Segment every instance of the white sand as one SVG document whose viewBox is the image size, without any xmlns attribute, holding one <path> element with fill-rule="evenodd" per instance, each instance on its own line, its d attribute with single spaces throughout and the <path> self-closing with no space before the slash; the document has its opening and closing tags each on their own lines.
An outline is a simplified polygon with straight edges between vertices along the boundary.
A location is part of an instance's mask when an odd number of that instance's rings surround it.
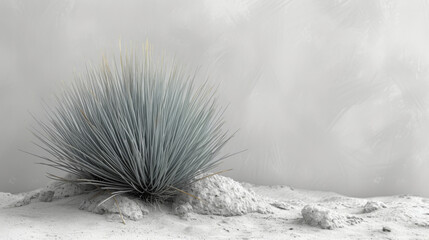
<svg viewBox="0 0 429 240">
<path fill-rule="evenodd" d="M 109 215 L 101 215 L 86 211 L 78 210 L 81 203 L 91 197 L 93 193 L 68 197 L 61 199 L 55 199 L 51 202 L 30 201 L 32 203 L 19 207 L 6 207 L 17 203 L 28 195 L 24 193 L 16 195 L 5 193 L 0 193 L 0 239 L 429 239 L 429 199 L 410 196 L 394 196 L 369 199 L 351 198 L 333 193 L 301 190 L 296 190 L 283 186 L 255 186 L 248 184 L 242 184 L 247 188 L 253 191 L 267 201 L 284 209 L 272 207 L 271 213 L 262 213 L 254 212 L 238 216 L 227 217 L 215 215 L 202 215 L 193 213 L 185 217 L 176 216 L 170 205 L 165 205 L 155 208 L 151 207 L 149 212 L 136 222 L 126 218 L 126 224 L 121 223 L 121 218 Z M 318 226 L 310 226 L 304 222 L 301 211 L 308 203 L 315 207 L 329 211 L 330 216 L 341 216 L 343 222 L 339 222 L 342 227 L 331 230 L 323 229 Z M 347 223 L 347 216 L 360 220 L 351 225 Z M 382 231 L 383 227 L 390 231 Z"/>
</svg>

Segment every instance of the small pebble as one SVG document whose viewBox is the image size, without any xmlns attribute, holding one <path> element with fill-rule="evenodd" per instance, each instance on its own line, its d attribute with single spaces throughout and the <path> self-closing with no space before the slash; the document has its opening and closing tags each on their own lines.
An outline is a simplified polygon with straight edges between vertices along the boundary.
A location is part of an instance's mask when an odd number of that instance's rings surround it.
<svg viewBox="0 0 429 240">
<path fill-rule="evenodd" d="M 391 228 L 387 227 L 383 227 L 382 230 L 384 232 L 391 232 Z"/>
</svg>

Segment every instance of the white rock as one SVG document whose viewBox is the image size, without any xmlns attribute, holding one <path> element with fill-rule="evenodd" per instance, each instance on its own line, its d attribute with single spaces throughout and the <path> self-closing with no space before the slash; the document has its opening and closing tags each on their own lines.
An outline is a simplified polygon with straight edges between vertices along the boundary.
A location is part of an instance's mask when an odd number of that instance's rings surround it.
<svg viewBox="0 0 429 240">
<path fill-rule="evenodd" d="M 19 207 L 24 206 L 30 204 L 31 200 L 32 200 L 31 196 L 26 196 L 21 199 L 17 201 L 10 205 L 10 207 Z"/>
<path fill-rule="evenodd" d="M 286 210 L 290 210 L 294 208 L 294 207 L 284 202 L 275 200 L 275 201 L 270 202 L 270 205 L 279 209 Z"/>
<path fill-rule="evenodd" d="M 39 196 L 39 200 L 42 202 L 51 202 L 53 199 L 53 197 L 55 193 L 54 191 L 45 191 L 41 192 Z"/>
<path fill-rule="evenodd" d="M 330 229 L 341 228 L 347 225 L 354 225 L 359 223 L 363 220 L 357 217 L 351 216 L 346 216 L 320 206 L 314 205 L 308 205 L 303 208 L 301 212 L 305 223 L 312 226 L 318 226 L 324 229 Z"/>
<path fill-rule="evenodd" d="M 180 194 L 175 200 L 173 206 L 173 211 L 177 214 L 182 216 L 192 212 L 200 214 L 230 216 L 236 216 L 254 212 L 261 213 L 272 213 L 272 208 L 265 200 L 258 196 L 252 191 L 245 188 L 239 183 L 230 178 L 218 175 L 214 175 L 196 182 L 184 190 L 184 191 L 197 197 L 198 199 L 185 194 Z"/>
<path fill-rule="evenodd" d="M 45 192 L 52 191 L 54 192 L 53 199 L 60 199 L 73 196 L 79 195 L 84 193 L 94 188 L 91 186 L 79 184 L 72 182 L 71 182 L 54 181 L 45 187 L 42 191 Z M 79 178 L 78 176 L 71 174 L 67 174 L 64 178 L 64 179 L 71 180 L 75 180 Z"/>
<path fill-rule="evenodd" d="M 128 196 L 117 196 L 106 201 L 102 204 L 99 204 L 110 196 L 110 195 L 105 194 L 94 197 L 90 197 L 89 199 L 83 201 L 80 206 L 79 209 L 100 214 L 107 214 L 108 218 L 112 218 L 111 214 L 118 214 L 122 213 L 123 216 L 129 219 L 136 221 L 142 219 L 145 214 L 146 216 L 149 212 L 147 205 L 140 199 Z"/>
<path fill-rule="evenodd" d="M 373 201 L 368 201 L 365 205 L 363 211 L 365 213 L 370 213 L 374 211 L 378 210 L 382 208 L 387 208 L 387 207 L 383 202 Z"/>
<path fill-rule="evenodd" d="M 19 194 L 17 194 L 17 199 L 8 205 L 8 207 L 19 207 L 24 206 L 30 204 L 33 200 L 38 198 L 42 189 L 37 189 L 32 191 Z"/>
<path fill-rule="evenodd" d="M 71 182 L 67 182 L 53 181 L 44 188 L 37 189 L 26 193 L 17 194 L 17 200 L 8 205 L 10 207 L 19 207 L 30 204 L 32 202 L 38 200 L 44 202 L 49 202 L 55 199 L 60 199 L 73 196 L 79 195 L 84 193 L 92 189 L 92 186 L 83 185 L 79 185 L 75 183 Z M 71 174 L 67 174 L 64 178 L 68 180 L 73 180 L 77 179 L 77 176 Z"/>
</svg>

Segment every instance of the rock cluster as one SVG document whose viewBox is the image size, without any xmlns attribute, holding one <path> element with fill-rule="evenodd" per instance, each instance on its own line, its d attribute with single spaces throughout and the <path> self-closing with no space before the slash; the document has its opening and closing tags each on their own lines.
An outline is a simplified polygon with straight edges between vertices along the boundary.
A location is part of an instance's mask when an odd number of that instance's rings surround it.
<svg viewBox="0 0 429 240">
<path fill-rule="evenodd" d="M 249 213 L 272 213 L 275 208 L 284 210 L 288 210 L 292 208 L 289 204 L 271 199 L 261 197 L 244 187 L 239 183 L 230 178 L 218 175 L 214 175 L 194 182 L 187 188 L 183 190 L 189 194 L 180 193 L 173 201 L 172 206 L 174 214 L 181 216 L 186 216 L 192 213 L 210 215 L 233 216 L 243 215 Z M 100 214 L 105 214 L 111 217 L 117 217 L 120 213 L 126 218 L 133 220 L 138 220 L 148 213 L 149 211 L 146 203 L 140 199 L 125 195 L 112 198 L 104 202 L 111 195 L 105 194 L 100 195 L 94 194 L 94 196 L 90 196 L 80 204 L 80 209 Z M 46 202 L 87 193 L 95 189 L 91 189 L 83 185 L 79 185 L 73 182 L 60 182 L 56 181 L 43 188 L 27 193 L 20 200 L 15 202 L 12 206 L 17 207 L 29 204 L 32 200 Z M 66 175 L 65 180 L 74 180 L 77 178 L 72 175 Z"/>
</svg>

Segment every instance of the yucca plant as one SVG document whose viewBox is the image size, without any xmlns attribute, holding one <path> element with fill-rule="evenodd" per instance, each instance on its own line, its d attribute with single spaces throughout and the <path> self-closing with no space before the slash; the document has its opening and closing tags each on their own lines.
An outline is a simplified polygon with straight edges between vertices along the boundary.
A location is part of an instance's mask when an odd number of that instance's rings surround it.
<svg viewBox="0 0 429 240">
<path fill-rule="evenodd" d="M 104 57 L 100 67 L 88 67 L 84 73 L 76 76 L 74 82 L 61 94 L 56 96 L 56 107 L 46 107 L 48 120 L 43 122 L 36 119 L 40 126 L 39 130 L 35 129 L 34 133 L 41 143 L 37 145 L 49 153 L 49 157 L 36 155 L 48 161 L 43 164 L 80 176 L 75 182 L 95 186 L 99 189 L 108 191 L 114 196 L 125 193 L 134 194 L 146 200 L 164 200 L 178 193 L 199 175 L 213 168 L 229 155 L 219 156 L 220 150 L 233 135 L 224 130 L 223 112 L 225 108 L 218 107 L 214 90 L 205 82 L 197 87 L 196 74 L 189 74 L 174 61 L 152 61 L 151 51 L 146 43 L 141 55 L 134 51 L 116 59 L 110 65 Z"/>
</svg>

